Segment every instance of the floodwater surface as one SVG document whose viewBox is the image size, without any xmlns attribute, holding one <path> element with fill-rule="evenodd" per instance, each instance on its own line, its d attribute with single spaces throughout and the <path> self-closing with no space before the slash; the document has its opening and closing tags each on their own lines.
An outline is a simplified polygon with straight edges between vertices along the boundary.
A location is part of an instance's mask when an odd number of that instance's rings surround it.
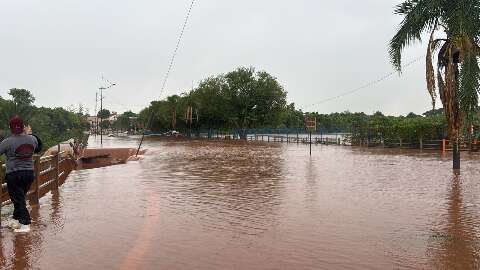
<svg viewBox="0 0 480 270">
<path fill-rule="evenodd" d="M 313 146 L 311 158 L 306 145 L 252 142 L 178 141 L 157 140 L 144 143 L 148 151 L 142 160 L 121 165 L 73 172 L 59 191 L 41 198 L 40 206 L 32 209 L 33 222 L 31 234 L 15 235 L 8 229 L 1 229 L 0 256 L 1 269 L 195 269 L 203 270 L 233 269 L 479 269 L 480 203 L 480 157 L 463 153 L 462 174 L 458 178 L 452 175 L 450 157 L 441 157 L 440 153 L 404 150 L 365 149 L 340 146 Z M 107 138 L 104 147 L 135 147 L 137 140 Z"/>
</svg>

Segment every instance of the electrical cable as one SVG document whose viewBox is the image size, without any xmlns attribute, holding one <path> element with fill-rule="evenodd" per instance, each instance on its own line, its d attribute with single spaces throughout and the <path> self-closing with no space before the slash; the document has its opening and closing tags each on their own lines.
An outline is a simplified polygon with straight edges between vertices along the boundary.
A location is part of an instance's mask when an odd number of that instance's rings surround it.
<svg viewBox="0 0 480 270">
<path fill-rule="evenodd" d="M 165 89 L 167 82 L 175 61 L 175 59 L 179 49 L 181 41 L 183 37 L 194 5 L 196 0 L 192 0 L 188 9 L 186 16 L 176 43 L 176 45 L 171 58 L 170 61 L 167 71 L 165 75 L 159 95 L 159 100 Z M 145 132 L 147 128 L 149 128 L 153 120 L 153 112 L 150 112 L 150 114 L 148 118 L 147 124 L 144 128 L 142 135 L 141 140 L 138 146 L 137 151 L 135 156 L 138 156 L 138 154 L 140 150 L 144 140 L 145 136 Z"/>
<path fill-rule="evenodd" d="M 394 75 L 398 71 L 392 71 L 377 79 L 358 87 L 351 90 L 329 98 L 324 99 L 306 106 L 302 108 L 304 109 L 308 109 L 307 108 L 325 103 L 333 100 L 353 94 L 361 90 L 371 87 L 380 83 L 388 79 Z M 411 66 L 425 57 L 426 56 L 420 56 L 402 66 L 402 69 L 405 69 Z"/>
<path fill-rule="evenodd" d="M 196 0 L 192 0 L 186 15 L 185 18 L 181 31 L 178 37 L 175 48 L 171 57 L 169 65 L 163 81 L 159 96 L 159 98 L 160 98 L 164 91 L 170 74 L 173 67 L 176 56 L 180 46 L 181 41 L 183 37 L 194 5 Z"/>
</svg>

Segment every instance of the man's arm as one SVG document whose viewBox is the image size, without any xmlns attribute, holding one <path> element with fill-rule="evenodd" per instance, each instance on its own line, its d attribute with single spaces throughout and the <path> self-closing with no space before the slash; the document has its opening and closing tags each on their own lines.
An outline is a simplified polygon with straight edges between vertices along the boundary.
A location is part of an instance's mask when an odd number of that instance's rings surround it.
<svg viewBox="0 0 480 270">
<path fill-rule="evenodd" d="M 33 139 L 36 144 L 35 145 L 35 149 L 34 153 L 38 154 L 39 153 L 42 151 L 43 145 L 42 141 L 41 140 L 36 134 L 32 134 Z"/>
</svg>

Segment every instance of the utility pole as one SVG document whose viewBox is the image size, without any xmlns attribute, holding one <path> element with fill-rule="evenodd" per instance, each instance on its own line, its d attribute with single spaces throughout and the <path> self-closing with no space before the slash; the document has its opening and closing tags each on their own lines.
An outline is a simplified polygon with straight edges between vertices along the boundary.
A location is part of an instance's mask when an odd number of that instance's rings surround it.
<svg viewBox="0 0 480 270">
<path fill-rule="evenodd" d="M 109 89 L 110 88 L 116 85 L 115 83 L 110 83 L 110 85 L 106 87 L 103 87 L 103 86 L 99 88 L 100 92 L 100 111 L 101 115 L 100 120 L 100 130 L 101 146 L 103 146 L 103 129 L 102 125 L 103 121 L 103 113 L 102 115 L 103 109 L 103 98 L 104 100 L 103 94 L 103 90 Z"/>
<path fill-rule="evenodd" d="M 97 136 L 98 130 L 98 113 L 97 109 L 98 103 L 98 92 L 96 92 L 96 96 L 95 111 L 94 110 L 95 114 L 95 137 Z"/>
<path fill-rule="evenodd" d="M 100 92 L 100 125 L 100 132 L 101 144 L 103 147 L 103 129 L 102 125 L 103 121 L 103 91 L 105 88 L 106 87 L 101 87 L 99 88 Z"/>
</svg>

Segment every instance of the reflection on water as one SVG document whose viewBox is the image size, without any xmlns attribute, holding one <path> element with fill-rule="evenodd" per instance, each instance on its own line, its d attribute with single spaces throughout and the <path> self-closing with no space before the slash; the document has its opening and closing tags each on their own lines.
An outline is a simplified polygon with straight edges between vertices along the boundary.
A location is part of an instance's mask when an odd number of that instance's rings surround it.
<svg viewBox="0 0 480 270">
<path fill-rule="evenodd" d="M 34 265 L 34 261 L 38 258 L 41 251 L 42 241 L 42 237 L 38 235 L 36 231 L 32 231 L 31 235 L 9 233 L 8 235 L 2 230 L 2 240 L 0 257 L 0 262 L 2 262 L 2 269 L 35 269 Z M 38 223 L 38 207 L 34 207 L 31 209 L 32 223 Z"/>
<path fill-rule="evenodd" d="M 1 269 L 479 269 L 479 227 L 480 193 L 478 155 L 464 155 L 464 170 L 460 177 L 452 177 L 449 157 L 440 157 L 438 153 L 401 150 L 366 149 L 331 146 L 314 146 L 312 158 L 308 154 L 308 146 L 293 144 L 271 144 L 259 142 L 155 141 L 146 141 L 147 155 L 140 161 L 118 166 L 74 172 L 60 190 L 41 199 L 41 207 L 33 209 L 33 232 L 27 235 L 15 235 L 8 229 L 1 229 L 0 257 Z M 136 140 L 106 138 L 104 145 L 108 147 L 135 147 Z"/>
<path fill-rule="evenodd" d="M 478 235 L 475 226 L 478 231 L 478 216 L 472 215 L 471 210 L 464 204 L 462 196 L 462 178 L 459 176 L 454 176 L 451 181 L 451 187 L 449 193 L 447 204 L 447 211 L 442 228 L 432 236 L 432 241 L 434 245 L 431 247 L 432 253 L 436 254 L 434 264 L 437 269 L 480 269 L 480 263 Z"/>
</svg>

